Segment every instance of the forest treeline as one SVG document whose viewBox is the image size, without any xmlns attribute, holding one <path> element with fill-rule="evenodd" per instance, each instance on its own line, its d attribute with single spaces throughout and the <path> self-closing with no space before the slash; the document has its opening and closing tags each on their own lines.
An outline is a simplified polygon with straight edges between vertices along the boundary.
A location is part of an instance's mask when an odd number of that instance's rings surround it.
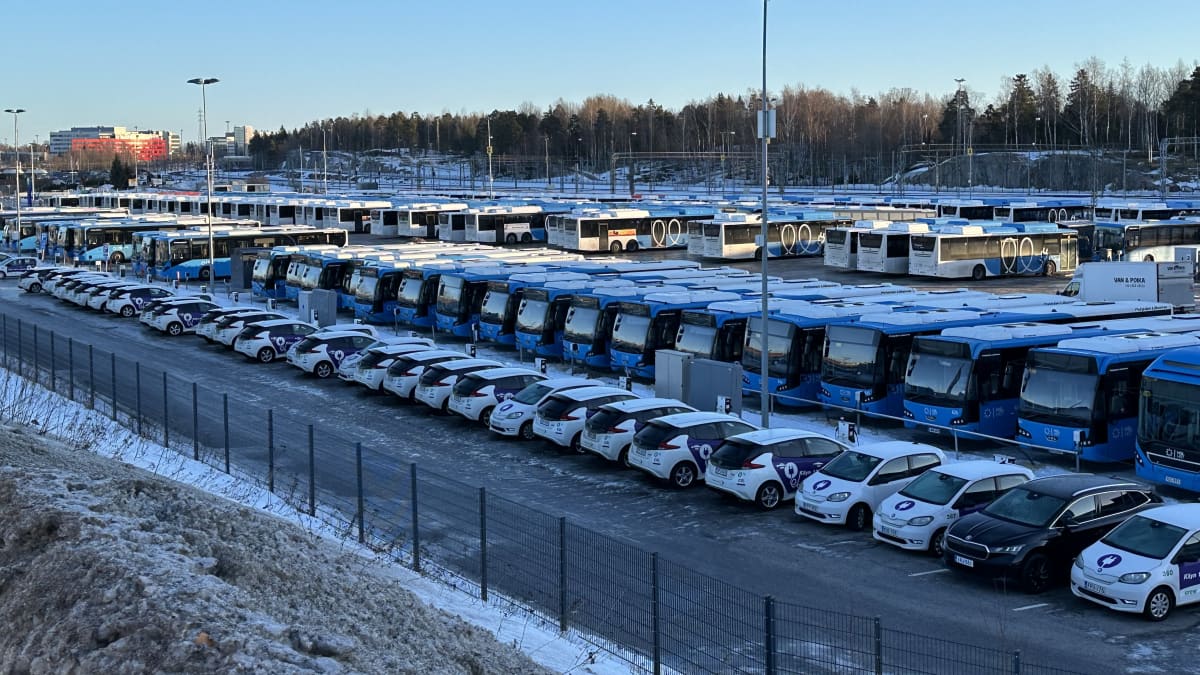
<svg viewBox="0 0 1200 675">
<path fill-rule="evenodd" d="M 839 94 L 823 88 L 792 84 L 769 94 L 778 116 L 772 154 L 783 153 L 794 170 L 789 182 L 802 183 L 835 173 L 872 173 L 868 167 L 897 167 L 897 155 L 910 157 L 924 148 L 1000 146 L 1036 149 L 1084 148 L 1152 152 L 1163 138 L 1200 135 L 1200 66 L 1136 67 L 1126 62 L 1112 68 L 1095 58 L 1082 62 L 1067 79 L 1047 68 L 1009 77 L 991 97 L 968 87 L 941 96 L 899 87 L 875 95 Z M 550 157 L 602 171 L 618 153 L 754 153 L 756 112 L 761 106 L 758 91 L 739 94 L 719 93 L 674 110 L 654 102 L 634 103 L 608 95 L 594 95 L 579 103 L 560 100 L 544 110 L 527 103 L 515 110 L 433 115 L 399 112 L 383 115 L 363 114 L 309 122 L 299 129 L 260 133 L 249 146 L 258 167 L 278 166 L 299 149 L 320 150 L 355 152 L 395 148 L 479 157 L 486 149 L 489 119 L 495 155 Z"/>
</svg>

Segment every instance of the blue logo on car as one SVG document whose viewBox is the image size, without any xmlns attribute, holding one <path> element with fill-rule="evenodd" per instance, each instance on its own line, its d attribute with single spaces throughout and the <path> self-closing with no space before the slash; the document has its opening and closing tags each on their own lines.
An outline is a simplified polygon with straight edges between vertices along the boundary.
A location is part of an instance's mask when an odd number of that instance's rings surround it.
<svg viewBox="0 0 1200 675">
<path fill-rule="evenodd" d="M 905 511 L 910 509 L 915 506 L 915 502 L 911 500 L 906 500 L 901 502 L 896 505 L 896 511 Z"/>
<path fill-rule="evenodd" d="M 813 489 L 816 491 L 820 491 L 828 488 L 832 483 L 828 480 L 820 480 L 813 485 Z"/>
<path fill-rule="evenodd" d="M 1107 554 L 1100 557 L 1097 561 L 1097 569 L 1104 570 L 1117 566 L 1122 561 L 1122 557 L 1117 554 Z"/>
</svg>

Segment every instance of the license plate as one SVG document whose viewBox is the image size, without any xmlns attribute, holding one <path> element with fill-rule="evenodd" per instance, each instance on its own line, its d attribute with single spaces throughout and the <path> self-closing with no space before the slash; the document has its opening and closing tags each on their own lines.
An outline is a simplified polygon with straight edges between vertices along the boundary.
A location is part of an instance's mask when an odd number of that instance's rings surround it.
<svg viewBox="0 0 1200 675">
<path fill-rule="evenodd" d="M 713 472 L 715 476 L 719 477 L 724 478 L 728 477 L 728 471 L 724 469 L 713 467 Z"/>
<path fill-rule="evenodd" d="M 1164 481 L 1169 484 L 1179 486 L 1181 485 L 1181 479 L 1173 476 L 1165 476 Z"/>
<path fill-rule="evenodd" d="M 975 561 L 969 558 L 959 555 L 955 555 L 953 559 L 955 563 L 959 564 L 965 567 L 973 568 L 975 565 Z"/>
<path fill-rule="evenodd" d="M 597 435 L 594 432 L 586 431 L 583 434 L 583 438 L 593 442 L 597 439 Z"/>
<path fill-rule="evenodd" d="M 644 457 L 648 455 L 647 451 L 639 447 L 634 447 L 631 453 L 639 457 Z"/>
<path fill-rule="evenodd" d="M 898 536 L 898 532 L 895 528 L 883 526 L 880 529 L 881 533 L 894 537 Z"/>
<path fill-rule="evenodd" d="M 1091 582 L 1085 581 L 1083 585 L 1086 590 L 1099 594 L 1104 595 L 1106 594 L 1104 588 L 1098 584 Z"/>
<path fill-rule="evenodd" d="M 939 434 L 941 433 L 941 429 L 937 427 L 927 427 L 927 429 L 928 433 L 935 434 Z"/>
<path fill-rule="evenodd" d="M 817 502 L 812 501 L 804 498 L 803 503 L 803 507 L 812 510 L 816 510 L 818 505 Z"/>
</svg>

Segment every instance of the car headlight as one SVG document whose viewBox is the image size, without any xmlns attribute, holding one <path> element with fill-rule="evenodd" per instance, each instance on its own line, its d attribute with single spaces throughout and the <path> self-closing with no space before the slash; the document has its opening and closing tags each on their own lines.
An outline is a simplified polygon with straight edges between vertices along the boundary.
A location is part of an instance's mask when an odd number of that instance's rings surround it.
<svg viewBox="0 0 1200 675">
<path fill-rule="evenodd" d="M 930 524 L 933 520 L 933 516 L 919 516 L 908 520 L 907 524 L 913 526 L 924 526 Z"/>
<path fill-rule="evenodd" d="M 521 412 L 514 412 L 508 413 L 505 417 L 505 419 L 511 419 L 509 420 L 517 419 L 523 416 Z"/>
<path fill-rule="evenodd" d="M 1121 575 L 1118 580 L 1123 583 L 1132 584 L 1139 584 L 1144 582 L 1150 578 L 1151 574 L 1148 572 L 1132 572 Z"/>
<path fill-rule="evenodd" d="M 831 494 L 827 497 L 827 501 L 834 502 L 842 502 L 847 500 L 850 496 L 851 492 L 839 492 Z"/>
<path fill-rule="evenodd" d="M 1016 554 L 1020 552 L 1025 548 L 1025 544 L 1017 544 L 1006 546 L 996 547 L 991 550 L 995 553 L 1006 554 Z"/>
<path fill-rule="evenodd" d="M 1081 556 L 1077 556 L 1074 560 L 1074 566 L 1082 570 L 1084 567 L 1083 561 Z"/>
</svg>

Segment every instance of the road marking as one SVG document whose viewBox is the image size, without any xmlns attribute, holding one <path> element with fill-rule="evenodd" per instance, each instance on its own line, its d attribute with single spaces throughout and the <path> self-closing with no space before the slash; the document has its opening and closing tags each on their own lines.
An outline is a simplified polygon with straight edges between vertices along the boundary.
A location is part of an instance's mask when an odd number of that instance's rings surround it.
<svg viewBox="0 0 1200 675">
<path fill-rule="evenodd" d="M 942 573 L 951 571 L 947 568 L 941 568 L 917 573 L 913 573 L 908 575 L 910 577 L 918 577 L 935 574 Z"/>
<path fill-rule="evenodd" d="M 826 544 L 828 546 L 833 546 L 853 544 L 866 543 L 862 541 L 857 539 L 853 539 L 849 540 L 844 540 L 833 542 Z"/>
<path fill-rule="evenodd" d="M 1017 612 L 1029 610 L 1044 607 L 1049 605 L 1049 603 L 1038 603 L 1015 608 L 1011 611 Z"/>
</svg>

